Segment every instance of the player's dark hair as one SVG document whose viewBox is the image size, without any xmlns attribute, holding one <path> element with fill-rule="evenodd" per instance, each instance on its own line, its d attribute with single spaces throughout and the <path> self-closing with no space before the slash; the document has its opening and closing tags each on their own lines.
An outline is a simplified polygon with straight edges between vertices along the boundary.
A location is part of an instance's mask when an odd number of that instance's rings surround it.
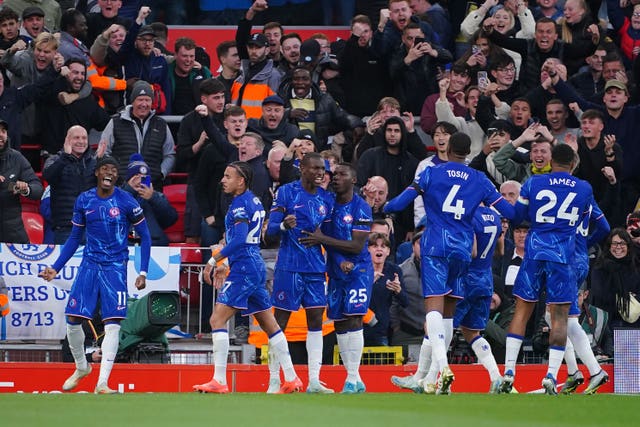
<svg viewBox="0 0 640 427">
<path fill-rule="evenodd" d="M 565 144 L 556 144 L 552 149 L 552 160 L 555 164 L 566 166 L 570 166 L 575 159 L 575 153 L 573 149 L 569 145 Z"/>
<path fill-rule="evenodd" d="M 315 152 L 307 152 L 303 157 L 301 164 L 305 166 L 309 165 L 311 159 L 319 159 L 324 165 L 324 160 L 322 156 L 319 153 Z"/>
<path fill-rule="evenodd" d="M 229 164 L 228 166 L 234 168 L 237 172 L 244 180 L 246 185 L 246 189 L 249 189 L 252 183 L 253 175 L 253 171 L 251 167 L 247 162 L 240 161 L 236 161 Z"/>
<path fill-rule="evenodd" d="M 599 110 L 595 109 L 591 109 L 584 111 L 584 112 L 580 118 L 580 120 L 591 119 L 597 119 L 604 123 L 604 117 L 603 113 Z"/>
<path fill-rule="evenodd" d="M 351 163 L 347 162 L 340 162 L 336 165 L 336 169 L 338 167 L 344 167 L 348 169 L 352 177 L 356 177 L 357 175 L 357 171 L 355 167 Z"/>
<path fill-rule="evenodd" d="M 449 148 L 450 152 L 460 156 L 467 156 L 470 152 L 471 142 L 470 138 L 467 134 L 460 132 L 456 132 L 450 136 L 449 141 Z"/>
</svg>

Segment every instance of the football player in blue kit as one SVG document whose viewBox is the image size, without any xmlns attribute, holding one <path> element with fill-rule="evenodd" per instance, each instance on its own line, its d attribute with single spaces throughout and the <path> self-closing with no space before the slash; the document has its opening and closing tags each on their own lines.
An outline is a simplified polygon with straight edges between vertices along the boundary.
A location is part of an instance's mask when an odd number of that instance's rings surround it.
<svg viewBox="0 0 640 427">
<path fill-rule="evenodd" d="M 505 369 L 501 391 L 507 393 L 511 391 L 514 381 L 516 360 L 521 346 L 527 322 L 539 297 L 540 288 L 545 284 L 551 317 L 549 358 L 548 371 L 541 384 L 547 394 L 557 394 L 556 385 L 557 374 L 563 359 L 567 335 L 567 327 L 569 307 L 577 296 L 577 284 L 575 271 L 570 264 L 574 257 L 577 229 L 588 214 L 593 197 L 590 184 L 570 175 L 576 162 L 574 150 L 564 143 L 553 147 L 550 173 L 531 177 L 523 184 L 516 208 L 516 223 L 521 219 L 527 219 L 531 225 L 525 244 L 525 255 L 514 284 L 513 294 L 516 298 L 516 309 L 508 331 L 505 356 Z"/>
<path fill-rule="evenodd" d="M 110 394 L 118 392 L 108 387 L 108 381 L 119 345 L 120 321 L 127 316 L 127 262 L 129 258 L 128 243 L 129 231 L 132 225 L 141 238 L 141 262 L 140 273 L 135 282 L 136 289 L 145 289 L 150 254 L 151 240 L 142 209 L 132 196 L 115 185 L 118 178 L 118 165 L 114 158 L 106 156 L 99 159 L 96 166 L 97 187 L 82 193 L 76 199 L 72 219 L 72 231 L 53 265 L 44 269 L 39 275 L 50 282 L 74 254 L 80 243 L 84 233 L 86 237 L 82 260 L 70 292 L 65 312 L 67 319 L 67 336 L 70 349 L 75 361 L 76 369 L 63 385 L 65 391 L 74 389 L 92 370 L 85 357 L 84 342 L 85 338 L 81 323 L 85 319 L 92 319 L 99 300 L 105 335 L 101 346 L 102 356 L 99 376 L 95 390 L 95 394 Z"/>
<path fill-rule="evenodd" d="M 400 211 L 419 195 L 423 197 L 427 223 L 421 242 L 421 274 L 426 313 L 426 334 L 420 353 L 432 351 L 432 360 L 440 374 L 438 382 L 438 393 L 447 394 L 455 377 L 448 364 L 446 352 L 453 333 L 453 317 L 457 300 L 464 297 L 464 280 L 471 258 L 474 237 L 473 228 L 473 218 L 480 203 L 497 208 L 504 217 L 513 218 L 515 209 L 498 192 L 495 187 L 484 174 L 465 165 L 466 156 L 470 153 L 470 138 L 464 133 L 456 133 L 450 137 L 448 151 L 448 162 L 427 169 L 417 177 L 413 184 L 385 205 L 384 212 Z"/>
<path fill-rule="evenodd" d="M 585 331 L 579 323 L 579 318 L 581 311 L 578 301 L 578 294 L 569 308 L 567 330 L 567 338 L 564 357 L 569 374 L 560 392 L 564 394 L 572 394 L 584 381 L 584 377 L 577 365 L 576 354 L 586 366 L 590 374 L 590 381 L 584 393 L 593 394 L 604 384 L 609 380 L 608 374 L 601 367 L 594 354 L 588 337 Z M 589 271 L 589 248 L 601 241 L 609 234 L 610 227 L 602 211 L 596 202 L 592 199 L 589 214 L 578 228 L 575 246 L 574 259 L 571 263 L 576 273 L 576 283 L 579 288 L 586 281 Z M 550 319 L 546 320 L 550 324 Z"/>
<path fill-rule="evenodd" d="M 306 246 L 299 241 L 304 236 L 303 231 L 314 232 L 331 216 L 335 197 L 321 187 L 325 173 L 324 159 L 317 153 L 306 153 L 300 165 L 301 179 L 284 185 L 277 190 L 271 210 L 266 232 L 267 236 L 279 236 L 281 241 L 274 273 L 272 299 L 276 319 L 281 328 L 285 329 L 291 313 L 298 310 L 301 305 L 306 309 L 308 330 L 306 343 L 308 356 L 308 369 L 309 381 L 307 393 L 334 393 L 322 384 L 319 377 L 322 360 L 323 339 L 322 332 L 322 317 L 327 302 L 325 274 L 326 270 L 326 262 L 320 245 Z"/>
<path fill-rule="evenodd" d="M 302 388 L 302 383 L 296 374 L 289 354 L 287 341 L 272 312 L 266 285 L 266 268 L 260 253 L 260 241 L 263 222 L 266 213 L 259 199 L 248 189 L 251 184 L 253 173 L 250 165 L 245 162 L 233 162 L 226 167 L 221 183 L 225 194 L 232 195 L 233 199 L 225 217 L 225 235 L 226 245 L 220 250 L 214 252 L 203 273 L 206 281 L 210 283 L 213 272 L 213 284 L 219 291 L 215 309 L 210 320 L 212 331 L 214 371 L 212 380 L 207 383 L 193 386 L 194 390 L 206 393 L 229 393 L 226 374 L 229 345 L 227 322 L 239 309 L 244 316 L 253 314 L 261 327 L 268 334 L 270 351 L 275 354 L 284 371 L 285 381 L 280 389 L 280 393 L 292 393 Z M 227 269 L 219 264 L 228 257 L 229 269 L 227 277 Z"/>
<path fill-rule="evenodd" d="M 334 320 L 335 329 L 342 359 L 348 375 L 341 393 L 349 394 L 365 392 L 366 388 L 359 374 L 359 367 L 364 346 L 363 325 L 363 317 L 366 313 L 370 303 L 372 287 L 374 281 L 372 261 L 366 244 L 373 220 L 371 208 L 363 198 L 353 192 L 357 176 L 354 167 L 347 163 L 341 163 L 336 166 L 332 179 L 333 188 L 337 197 L 330 219 L 323 224 L 321 230 L 313 232 L 303 231 L 306 236 L 299 240 L 306 246 L 321 244 L 327 249 L 327 272 L 329 277 L 328 290 L 328 318 Z"/>
</svg>

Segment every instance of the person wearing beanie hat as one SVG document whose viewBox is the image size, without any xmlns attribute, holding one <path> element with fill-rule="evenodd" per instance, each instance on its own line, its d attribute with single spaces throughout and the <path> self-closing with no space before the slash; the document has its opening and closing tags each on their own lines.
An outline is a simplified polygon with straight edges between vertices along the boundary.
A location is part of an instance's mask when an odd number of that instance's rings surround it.
<svg viewBox="0 0 640 427">
<path fill-rule="evenodd" d="M 131 94 L 131 105 L 126 106 L 124 110 L 112 117 L 102 133 L 101 140 L 106 142 L 106 148 L 105 153 L 114 157 L 119 162 L 119 174 L 125 178 L 127 174 L 127 166 L 130 161 L 130 156 L 135 153 L 141 154 L 149 167 L 149 173 L 154 188 L 158 191 L 162 190 L 164 180 L 173 169 L 175 161 L 175 143 L 171 132 L 165 120 L 152 110 L 151 85 L 143 81 L 137 81 L 132 89 Z"/>
<path fill-rule="evenodd" d="M 98 160 L 96 171 L 97 186 L 80 194 L 77 199 L 73 214 L 72 231 L 55 262 L 38 275 L 47 281 L 53 280 L 77 250 L 84 235 L 86 239 L 83 257 L 69 295 L 69 302 L 65 310 L 67 321 L 67 338 L 75 363 L 75 370 L 62 386 L 65 391 L 74 390 L 83 378 L 87 377 L 93 370 L 86 360 L 84 347 L 85 335 L 82 326 L 83 319 L 92 319 L 99 301 L 105 332 L 101 347 L 102 353 L 100 371 L 94 393 L 99 394 L 113 394 L 119 391 L 109 388 L 108 381 L 119 346 L 120 322 L 127 314 L 127 262 L 129 258 L 128 237 L 131 227 L 140 236 L 141 242 L 136 264 L 139 274 L 135 280 L 135 286 L 138 290 L 146 288 L 146 279 L 150 258 L 151 239 L 142 209 L 131 195 L 115 185 L 119 176 L 116 158 L 104 156 Z"/>
<path fill-rule="evenodd" d="M 153 107 L 159 113 L 168 115 L 172 114 L 173 91 L 170 80 L 168 63 L 163 55 L 156 55 L 154 48 L 155 34 L 152 27 L 143 25 L 145 17 L 151 12 L 148 6 L 141 7 L 135 22 L 129 30 L 131 37 L 126 38 L 119 52 L 124 68 L 124 75 L 128 77 L 127 82 L 127 99 L 131 99 L 131 92 L 136 82 L 142 80 L 147 82 L 160 92 L 156 97 L 162 105 Z"/>
<path fill-rule="evenodd" d="M 153 97 L 154 91 L 151 85 L 145 81 L 141 80 L 135 82 L 131 91 L 129 98 L 129 101 L 132 105 L 136 98 L 140 96 L 144 96 L 149 97 L 152 101 Z"/>
<path fill-rule="evenodd" d="M 169 240 L 164 230 L 174 224 L 178 219 L 178 214 L 176 210 L 169 202 L 163 193 L 154 190 L 149 174 L 149 168 L 140 153 L 135 153 L 130 156 L 130 160 L 127 169 L 126 183 L 123 188 L 133 196 L 140 205 L 143 211 L 151 237 L 152 246 L 168 246 Z"/>
</svg>

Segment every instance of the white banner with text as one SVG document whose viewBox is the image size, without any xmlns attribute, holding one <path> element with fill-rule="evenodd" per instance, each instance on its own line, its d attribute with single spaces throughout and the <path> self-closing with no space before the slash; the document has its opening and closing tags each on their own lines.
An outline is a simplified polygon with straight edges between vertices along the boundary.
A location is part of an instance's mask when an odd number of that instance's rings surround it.
<svg viewBox="0 0 640 427">
<path fill-rule="evenodd" d="M 82 259 L 83 247 L 80 247 L 54 280 L 47 282 L 37 276 L 43 269 L 53 264 L 59 254 L 61 246 L 51 245 L 16 244 L 2 244 L 0 246 L 0 273 L 3 277 L 9 290 L 10 313 L 0 320 L 0 340 L 63 339 L 66 333 L 66 322 L 64 314 L 68 293 L 73 283 Z M 129 249 L 129 259 L 127 273 L 129 297 L 139 298 L 151 291 L 179 291 L 180 248 L 170 247 L 152 247 L 146 288 L 140 291 L 135 288 L 135 282 L 140 270 L 140 247 L 132 245 Z"/>
</svg>

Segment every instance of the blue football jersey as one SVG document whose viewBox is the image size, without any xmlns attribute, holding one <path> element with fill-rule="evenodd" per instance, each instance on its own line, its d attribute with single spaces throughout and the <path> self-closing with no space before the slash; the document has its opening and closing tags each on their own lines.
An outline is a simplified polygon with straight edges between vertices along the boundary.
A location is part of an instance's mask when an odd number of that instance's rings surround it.
<svg viewBox="0 0 640 427">
<path fill-rule="evenodd" d="M 573 259 L 574 254 L 577 229 L 588 214 L 592 198 L 592 188 L 588 183 L 565 172 L 553 172 L 548 174 L 532 176 L 523 184 L 516 207 L 519 217 L 527 219 L 532 224 L 527 236 L 525 246 L 525 257 L 537 260 L 544 260 L 567 264 Z"/>
<path fill-rule="evenodd" d="M 473 225 L 477 251 L 476 257 L 472 260 L 469 266 L 469 270 L 482 272 L 487 270 L 491 275 L 492 260 L 496 245 L 499 237 L 502 231 L 501 218 L 498 212 L 494 209 L 483 206 L 480 206 L 477 210 L 473 221 Z"/>
<path fill-rule="evenodd" d="M 604 215 L 596 201 L 592 198 L 590 202 L 589 212 L 588 213 L 577 229 L 574 258 L 574 263 L 586 271 L 588 271 L 589 267 L 588 242 L 590 222 L 597 221 L 603 217 Z"/>
<path fill-rule="evenodd" d="M 329 219 L 323 224 L 322 229 L 323 233 L 331 237 L 341 240 L 352 240 L 352 232 L 356 230 L 359 232 L 367 233 L 371 230 L 371 225 L 373 220 L 371 208 L 362 197 L 354 194 L 352 200 L 345 204 L 335 203 L 332 214 Z M 355 254 L 345 253 L 327 246 L 327 272 L 330 277 L 341 277 L 344 275 L 340 268 L 340 262 L 345 261 L 349 261 L 356 265 L 366 263 L 364 264 L 371 265 L 371 258 L 366 243 L 359 254 Z"/>
<path fill-rule="evenodd" d="M 333 208 L 334 196 L 330 193 L 319 187 L 314 195 L 309 193 L 302 187 L 300 180 L 282 186 L 277 190 L 271 210 L 272 214 L 280 211 L 284 217 L 291 214 L 295 215 L 297 224 L 295 228 L 282 233 L 276 268 L 286 271 L 316 273 L 320 272 L 324 273 L 326 268 L 325 260 L 320 244 L 308 248 L 299 243 L 299 238 L 306 236 L 301 232 L 304 230 L 312 232 L 318 229 L 329 217 Z"/>
<path fill-rule="evenodd" d="M 142 209 L 131 194 L 116 187 L 111 196 L 104 198 L 98 197 L 96 187 L 82 193 L 77 197 L 72 218 L 72 224 L 84 227 L 87 238 L 83 254 L 84 258 L 99 264 L 104 263 L 123 262 L 128 260 L 128 236 L 131 225 L 136 225 L 145 220 Z"/>
<path fill-rule="evenodd" d="M 487 206 L 492 206 L 503 198 L 495 187 L 483 173 L 459 163 L 449 162 L 425 169 L 414 181 L 414 186 L 418 187 L 422 193 L 427 221 L 426 228 L 421 243 L 422 256 L 437 256 L 470 261 L 473 242 L 473 220 L 476 210 L 482 201 Z"/>
<path fill-rule="evenodd" d="M 226 234 L 225 238 L 228 243 L 235 239 L 240 238 L 244 240 L 241 245 L 228 256 L 229 264 L 235 268 L 242 264 L 247 265 L 251 271 L 264 266 L 264 262 L 260 254 L 260 244 L 262 228 L 266 213 L 259 198 L 254 195 L 251 191 L 248 190 L 233 199 L 225 217 L 225 224 Z M 234 224 L 239 222 L 247 222 L 248 226 L 248 234 L 245 236 L 234 236 Z"/>
</svg>

